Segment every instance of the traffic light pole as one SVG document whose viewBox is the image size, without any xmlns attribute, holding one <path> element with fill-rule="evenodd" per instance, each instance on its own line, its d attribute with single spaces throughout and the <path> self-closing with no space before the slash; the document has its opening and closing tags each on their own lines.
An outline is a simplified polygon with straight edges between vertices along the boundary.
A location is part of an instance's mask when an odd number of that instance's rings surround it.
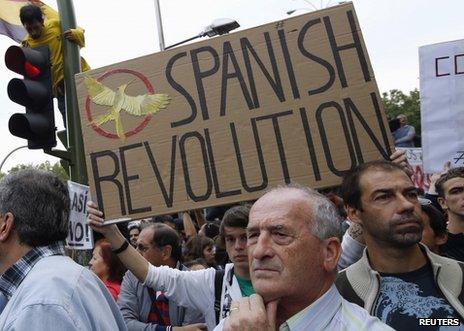
<svg viewBox="0 0 464 331">
<path fill-rule="evenodd" d="M 70 153 L 71 158 L 70 165 L 70 179 L 75 182 L 87 185 L 88 181 L 86 169 L 84 149 L 79 111 L 74 78 L 75 74 L 80 72 L 80 57 L 78 45 L 63 38 L 64 75 L 65 83 L 66 107 L 67 133 L 68 133 L 67 142 L 67 149 Z M 76 22 L 72 0 L 57 0 L 62 32 L 76 27 Z"/>
<path fill-rule="evenodd" d="M 86 185 L 88 185 L 81 126 L 74 76 L 81 71 L 80 64 L 79 46 L 63 37 L 63 46 L 65 90 L 66 102 L 67 140 L 67 149 L 71 156 L 71 160 L 69 168 L 70 172 L 70 179 L 75 182 Z M 57 0 L 62 32 L 76 27 L 76 22 L 72 0 Z M 87 265 L 91 257 L 91 251 L 73 251 L 72 258 L 81 265 Z"/>
</svg>

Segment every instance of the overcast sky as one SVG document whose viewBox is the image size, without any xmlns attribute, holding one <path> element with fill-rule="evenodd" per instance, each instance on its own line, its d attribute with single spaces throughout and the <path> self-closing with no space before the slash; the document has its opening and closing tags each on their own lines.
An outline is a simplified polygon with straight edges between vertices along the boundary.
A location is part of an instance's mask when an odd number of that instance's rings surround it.
<svg viewBox="0 0 464 331">
<path fill-rule="evenodd" d="M 418 46 L 463 38 L 464 22 L 462 15 L 464 8 L 464 0 L 353 0 L 380 92 L 401 88 L 405 93 L 419 86 Z M 77 23 L 86 30 L 86 47 L 80 51 L 94 69 L 99 67 L 127 60 L 159 51 L 158 33 L 156 28 L 154 0 L 135 0 L 131 1 L 115 0 L 74 0 Z M 242 30 L 288 17 L 287 10 L 298 8 L 312 8 L 308 1 L 300 0 L 160 0 L 165 40 L 166 45 L 170 45 L 199 33 L 216 18 L 232 18 L 240 23 Z M 1 134 L 0 163 L 13 148 L 26 144 L 25 140 L 14 137 L 8 132 L 8 121 L 13 112 L 23 112 L 23 108 L 10 101 L 6 93 L 6 86 L 14 74 L 5 68 L 3 59 L 0 64 L 0 130 Z M 22 149 L 12 155 L 2 168 L 3 173 L 18 163 L 38 163 L 48 160 L 55 163 L 58 159 L 46 155 L 41 151 L 32 151 Z M 14 43 L 8 38 L 0 34 L 0 53 L 4 54 L 5 50 Z M 336 4 L 337 1 L 315 0 L 311 3 L 318 8 Z M 58 126 L 62 128 L 62 120 L 57 111 L 56 120 Z M 42 0 L 53 7 L 58 8 L 54 0 Z M 303 14 L 309 10 L 302 9 L 292 15 Z"/>
</svg>

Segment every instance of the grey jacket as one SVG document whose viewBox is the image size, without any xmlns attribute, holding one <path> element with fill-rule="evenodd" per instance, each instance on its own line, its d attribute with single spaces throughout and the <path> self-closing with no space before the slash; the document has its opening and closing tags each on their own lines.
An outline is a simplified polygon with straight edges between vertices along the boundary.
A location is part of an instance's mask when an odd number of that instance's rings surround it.
<svg viewBox="0 0 464 331">
<path fill-rule="evenodd" d="M 117 302 L 129 331 L 134 330 L 155 330 L 157 325 L 146 322 L 152 305 L 152 300 L 148 291 L 148 287 L 142 285 L 142 283 L 134 276 L 132 272 L 127 271 L 123 279 L 119 296 Z M 204 322 L 204 318 L 201 312 L 190 308 L 186 308 L 179 306 L 170 300 L 169 303 L 169 313 L 172 326 L 180 326 Z M 187 270 L 183 265 L 180 270 Z"/>
<path fill-rule="evenodd" d="M 349 301 L 357 304 L 364 308 L 372 315 L 375 303 L 379 294 L 380 282 L 380 277 L 379 273 L 371 268 L 367 255 L 366 248 L 361 259 L 339 273 L 336 281 L 336 285 L 342 297 Z M 432 267 L 436 284 L 450 305 L 454 308 L 461 318 L 464 318 L 464 284 L 463 280 L 464 274 L 464 264 L 455 260 L 440 256 L 429 251 L 425 245 L 419 244 L 422 250 L 425 254 Z"/>
</svg>

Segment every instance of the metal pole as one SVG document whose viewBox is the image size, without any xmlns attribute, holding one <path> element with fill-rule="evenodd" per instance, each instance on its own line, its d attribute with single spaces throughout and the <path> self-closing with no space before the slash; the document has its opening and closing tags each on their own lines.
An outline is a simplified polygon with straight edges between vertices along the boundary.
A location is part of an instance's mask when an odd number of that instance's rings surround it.
<svg viewBox="0 0 464 331">
<path fill-rule="evenodd" d="M 200 33 L 199 35 L 192 37 L 182 41 L 169 46 L 165 47 L 166 50 L 174 47 L 196 39 L 202 37 L 202 36 Z"/>
<path fill-rule="evenodd" d="M 9 152 L 6 156 L 2 161 L 0 165 L 0 173 L 1 171 L 1 170 L 4 164 L 10 155 L 14 153 L 16 151 L 23 148 L 28 148 L 27 144 L 26 146 L 21 146 L 16 148 Z"/>
<path fill-rule="evenodd" d="M 163 30 L 162 24 L 161 11 L 160 7 L 159 0 L 154 0 L 155 6 L 155 13 L 156 17 L 157 29 L 158 33 L 160 50 L 162 51 L 165 50 L 165 44 Z"/>
<path fill-rule="evenodd" d="M 81 126 L 74 77 L 75 74 L 81 72 L 80 63 L 79 46 L 63 37 L 63 57 L 66 103 L 66 112 L 68 139 L 68 150 L 71 154 L 70 171 L 70 177 L 72 181 L 84 184 L 88 183 L 85 160 Z M 76 22 L 72 0 L 57 0 L 62 32 L 76 27 Z"/>
<path fill-rule="evenodd" d="M 63 58 L 65 86 L 66 106 L 67 132 L 67 148 L 71 155 L 70 168 L 70 179 L 75 182 L 86 185 L 88 184 L 83 142 L 81 126 L 74 77 L 75 74 L 81 72 L 79 49 L 78 45 L 63 38 Z M 62 32 L 76 27 L 76 22 L 72 0 L 57 0 Z M 91 258 L 91 250 L 83 251 L 73 252 L 73 259 L 78 263 L 86 266 Z"/>
</svg>

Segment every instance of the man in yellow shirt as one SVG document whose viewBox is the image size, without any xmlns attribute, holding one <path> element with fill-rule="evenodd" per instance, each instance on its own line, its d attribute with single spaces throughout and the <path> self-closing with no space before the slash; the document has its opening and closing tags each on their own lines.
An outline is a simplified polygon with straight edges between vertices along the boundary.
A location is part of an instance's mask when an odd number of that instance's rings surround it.
<svg viewBox="0 0 464 331">
<path fill-rule="evenodd" d="M 50 19 L 44 20 L 43 13 L 40 7 L 35 5 L 28 5 L 20 8 L 20 18 L 21 22 L 28 33 L 22 43 L 23 47 L 35 47 L 44 45 L 49 46 L 51 67 L 53 92 L 58 101 L 58 107 L 63 117 L 64 123 L 66 127 L 66 117 L 64 93 L 63 53 L 62 44 L 62 39 L 63 35 L 67 39 L 77 44 L 81 47 L 85 46 L 84 34 L 84 30 L 80 28 L 70 29 L 61 34 L 61 28 L 59 19 Z M 85 60 L 81 57 L 81 67 L 82 71 L 88 71 L 90 68 Z"/>
</svg>

